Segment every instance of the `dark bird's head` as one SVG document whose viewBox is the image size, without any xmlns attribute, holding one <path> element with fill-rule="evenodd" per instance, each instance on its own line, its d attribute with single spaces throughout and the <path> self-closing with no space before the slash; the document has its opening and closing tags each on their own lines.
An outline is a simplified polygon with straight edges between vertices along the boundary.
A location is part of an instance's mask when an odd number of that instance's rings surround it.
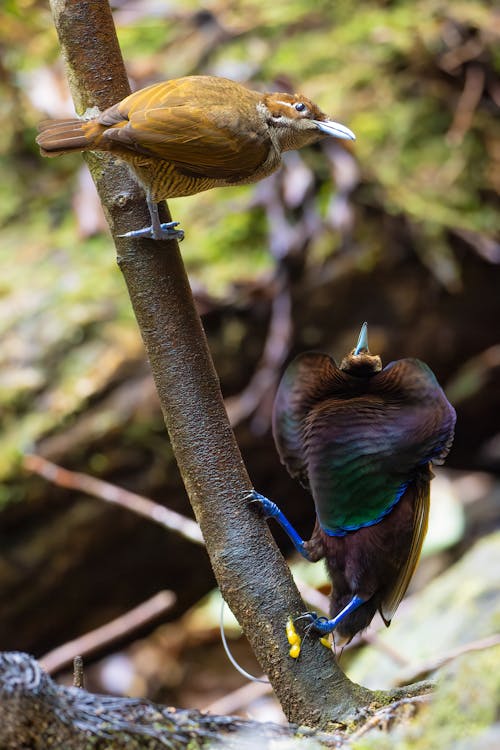
<svg viewBox="0 0 500 750">
<path fill-rule="evenodd" d="M 345 126 L 331 120 L 312 101 L 300 94 L 276 93 L 264 94 L 262 103 L 266 121 L 272 133 L 279 143 L 281 151 L 297 149 L 328 136 L 346 140 L 356 140 L 353 132 Z"/>
<path fill-rule="evenodd" d="M 349 354 L 344 357 L 339 368 L 353 377 L 368 377 L 382 371 L 382 362 L 380 356 L 371 354 L 368 345 L 367 323 L 364 322 L 361 329 L 356 346 Z"/>
</svg>

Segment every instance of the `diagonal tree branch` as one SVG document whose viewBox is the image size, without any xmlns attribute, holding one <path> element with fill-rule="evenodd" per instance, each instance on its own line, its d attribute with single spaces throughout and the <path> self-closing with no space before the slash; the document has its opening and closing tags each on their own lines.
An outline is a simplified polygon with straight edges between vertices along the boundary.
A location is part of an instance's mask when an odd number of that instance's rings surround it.
<svg viewBox="0 0 500 750">
<path fill-rule="evenodd" d="M 285 632 L 286 619 L 303 611 L 303 603 L 265 523 L 244 499 L 252 487 L 226 415 L 217 378 L 191 292 L 177 243 L 115 237 L 118 258 L 149 358 L 170 439 L 223 596 L 241 624 L 290 721 L 319 726 L 344 719 L 373 697 L 370 692 L 349 682 L 330 654 L 316 639 L 309 639 L 299 660 L 290 660 Z M 51 0 L 53 16 L 68 69 L 68 76 L 77 111 L 96 106 L 102 109 L 115 103 L 130 92 L 107 0 Z M 148 214 L 142 193 L 125 168 L 106 156 L 88 154 L 87 160 L 114 235 L 145 224 Z M 165 211 L 161 221 L 170 219 Z"/>
<path fill-rule="evenodd" d="M 72 688 L 57 685 L 32 657 L 21 652 L 0 652 L 0 741 L 2 750 L 57 750 L 200 750 L 223 746 L 227 750 L 238 750 L 256 745 L 263 749 L 275 747 L 280 738 L 292 738 L 294 748 L 306 748 L 310 745 L 309 738 L 314 738 L 314 747 L 340 747 L 345 739 L 339 734 L 326 735 L 295 726 L 287 727 L 271 723 L 265 724 L 238 717 L 216 716 L 193 710 L 178 710 L 161 706 L 145 700 L 93 694 L 79 688 L 83 677 L 83 669 L 77 665 L 75 680 L 79 684 Z"/>
</svg>

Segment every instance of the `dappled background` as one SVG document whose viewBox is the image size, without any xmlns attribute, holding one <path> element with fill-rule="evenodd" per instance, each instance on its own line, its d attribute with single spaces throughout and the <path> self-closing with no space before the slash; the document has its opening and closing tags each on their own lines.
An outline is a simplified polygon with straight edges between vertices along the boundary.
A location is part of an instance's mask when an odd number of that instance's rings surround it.
<svg viewBox="0 0 500 750">
<path fill-rule="evenodd" d="M 355 145 L 332 140 L 287 156 L 283 170 L 255 186 L 220 190 L 170 202 L 171 212 L 187 232 L 182 249 L 237 438 L 255 486 L 278 502 L 306 536 L 312 528 L 312 502 L 279 465 L 269 429 L 274 391 L 286 361 L 301 350 L 319 348 L 339 359 L 354 345 L 362 321 L 369 321 L 370 347 L 386 361 L 416 355 L 430 364 L 458 412 L 455 446 L 434 484 L 433 515 L 426 554 L 410 593 L 387 636 L 371 635 L 368 656 L 343 656 L 356 678 L 381 688 L 435 652 L 490 635 L 498 624 L 499 600 L 487 575 L 500 561 L 498 538 L 490 537 L 499 519 L 500 492 L 496 477 L 500 467 L 500 258 L 498 206 L 500 159 L 498 50 L 500 20 L 491 3 L 478 1 L 338 2 L 223 0 L 204 3 L 125 0 L 111 4 L 132 88 L 187 74 L 206 73 L 231 77 L 258 89 L 301 91 L 357 134 Z M 95 636 L 89 688 L 144 695 L 171 704 L 205 706 L 244 683 L 220 653 L 217 600 L 210 593 L 215 584 L 203 548 L 131 512 L 91 497 L 82 489 L 64 489 L 53 467 L 49 479 L 36 476 L 27 454 L 132 490 L 188 516 L 190 511 L 169 445 L 140 339 L 94 187 L 79 155 L 43 161 L 34 142 L 38 120 L 73 113 L 47 2 L 40 0 L 7 0 L 0 26 L 0 262 L 0 650 L 24 649 L 38 656 L 125 613 L 161 590 L 171 590 L 176 598 L 131 633 L 129 620 L 107 647 Z M 243 639 L 228 626 L 234 652 L 247 669 L 259 670 Z M 327 591 L 321 565 L 297 568 L 296 577 Z M 452 607 L 453 592 L 469 581 L 466 615 Z M 245 709 L 261 688 L 222 706 L 228 710 Z M 423 621 L 423 634 L 407 622 Z M 451 614 L 439 623 L 445 603 Z M 432 638 L 424 625 L 434 623 Z"/>
</svg>

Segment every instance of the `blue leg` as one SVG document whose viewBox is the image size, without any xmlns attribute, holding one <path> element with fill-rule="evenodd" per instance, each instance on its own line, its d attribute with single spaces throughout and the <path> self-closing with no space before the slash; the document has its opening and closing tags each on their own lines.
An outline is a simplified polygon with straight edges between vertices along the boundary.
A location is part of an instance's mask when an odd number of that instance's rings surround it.
<svg viewBox="0 0 500 750">
<path fill-rule="evenodd" d="M 350 614 L 362 605 L 366 601 L 357 596 L 354 596 L 347 606 L 335 617 L 331 619 L 321 616 L 319 616 L 315 613 L 306 613 L 297 619 L 309 619 L 311 627 L 315 630 L 324 635 L 332 632 L 345 617 Z"/>
<path fill-rule="evenodd" d="M 128 232 L 118 236 L 128 238 L 133 238 L 142 237 L 151 238 L 155 240 L 166 240 L 176 239 L 180 242 L 184 237 L 184 231 L 175 229 L 179 222 L 174 222 L 160 223 L 158 211 L 158 205 L 151 200 L 147 195 L 147 203 L 151 218 L 151 226 L 146 227 Z"/>
<path fill-rule="evenodd" d="M 293 543 L 295 548 L 304 558 L 309 560 L 309 554 L 305 546 L 305 542 L 300 536 L 277 505 L 261 494 L 253 490 L 247 497 L 250 501 L 258 504 L 262 509 L 266 518 L 274 518 L 280 525 L 287 534 Z"/>
</svg>

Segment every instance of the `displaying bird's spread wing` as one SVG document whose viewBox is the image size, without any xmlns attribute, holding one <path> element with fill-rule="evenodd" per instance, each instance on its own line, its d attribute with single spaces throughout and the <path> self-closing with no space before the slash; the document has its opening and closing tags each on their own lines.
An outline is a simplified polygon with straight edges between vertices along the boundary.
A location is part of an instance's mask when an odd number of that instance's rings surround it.
<svg viewBox="0 0 500 750">
<path fill-rule="evenodd" d="M 333 361 L 323 355 L 316 355 L 312 358 L 305 354 L 290 366 L 280 387 L 275 410 L 275 434 L 280 455 L 292 474 L 301 476 L 312 492 L 320 524 L 327 533 L 340 534 L 376 523 L 387 514 L 418 475 L 424 465 L 444 457 L 453 436 L 454 412 L 429 368 L 415 360 L 401 360 L 386 367 L 383 371 L 363 380 L 349 376 L 334 366 Z"/>
<path fill-rule="evenodd" d="M 240 180 L 253 174 L 258 167 L 266 161 L 272 144 L 255 131 L 240 127 L 232 110 L 225 105 L 222 86 L 233 88 L 232 94 L 238 99 L 243 115 L 250 109 L 254 114 L 259 95 L 231 81 L 218 78 L 204 77 L 188 77 L 153 85 L 131 95 L 118 104 L 103 112 L 99 119 L 99 123 L 108 127 L 102 136 L 103 140 L 110 140 L 133 151 L 165 160 L 175 164 L 187 174 L 218 178 Z M 200 79 L 198 87 L 196 78 Z"/>
<path fill-rule="evenodd" d="M 291 475 L 299 479 L 304 486 L 309 487 L 308 472 L 308 461 L 304 427 L 306 419 L 312 408 L 329 395 L 336 386 L 340 391 L 345 378 L 333 359 L 325 354 L 317 352 L 307 352 L 295 358 L 285 371 L 276 395 L 273 411 L 273 436 L 281 460 Z"/>
</svg>

